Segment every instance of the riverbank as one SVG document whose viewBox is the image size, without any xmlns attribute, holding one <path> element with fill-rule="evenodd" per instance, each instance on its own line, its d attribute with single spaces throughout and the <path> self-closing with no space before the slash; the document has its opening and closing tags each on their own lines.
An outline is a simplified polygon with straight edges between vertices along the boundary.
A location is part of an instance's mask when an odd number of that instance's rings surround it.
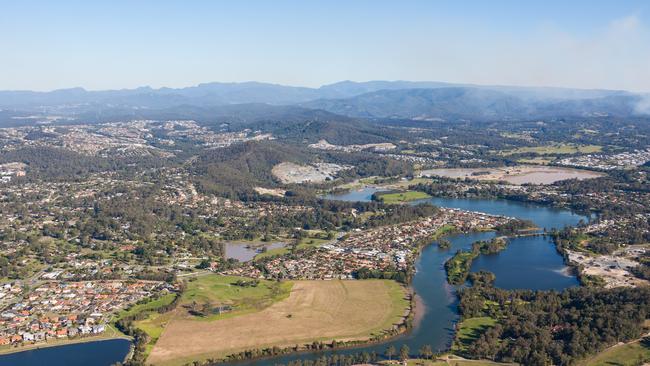
<svg viewBox="0 0 650 366">
<path fill-rule="evenodd" d="M 4 355 L 33 350 L 70 345 L 94 342 L 98 342 L 118 339 L 122 339 L 132 341 L 132 338 L 120 332 L 112 326 L 107 325 L 106 330 L 102 335 L 74 338 L 68 338 L 49 340 L 44 342 L 40 342 L 28 344 L 22 344 L 19 346 L 8 345 L 4 346 L 0 346 L 0 355 Z"/>
</svg>

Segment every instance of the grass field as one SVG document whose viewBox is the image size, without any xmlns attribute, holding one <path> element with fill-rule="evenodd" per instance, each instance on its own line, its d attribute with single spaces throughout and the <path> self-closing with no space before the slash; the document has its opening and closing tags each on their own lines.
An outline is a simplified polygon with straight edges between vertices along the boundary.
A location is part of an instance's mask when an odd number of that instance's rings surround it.
<svg viewBox="0 0 650 366">
<path fill-rule="evenodd" d="M 255 254 L 254 260 L 257 260 L 269 257 L 278 256 L 283 255 L 289 253 L 289 248 L 287 247 L 280 247 L 282 248 L 278 248 L 270 249 L 256 255 Z"/>
<path fill-rule="evenodd" d="M 455 352 L 463 352 L 469 344 L 478 338 L 488 328 L 494 326 L 496 323 L 496 319 L 489 317 L 476 317 L 467 319 L 460 323 L 456 335 L 452 349 Z"/>
<path fill-rule="evenodd" d="M 134 315 L 141 312 L 146 311 L 154 310 L 164 305 L 168 305 L 173 301 L 177 294 L 172 293 L 168 293 L 158 298 L 141 304 L 137 304 L 127 309 L 122 311 L 118 314 L 117 318 L 120 319 L 127 316 Z"/>
<path fill-rule="evenodd" d="M 321 245 L 331 241 L 331 240 L 319 238 L 309 237 L 301 239 L 297 245 L 297 249 L 301 249 L 311 247 L 317 247 Z"/>
<path fill-rule="evenodd" d="M 168 323 L 150 355 L 148 362 L 158 365 L 174 365 L 210 358 L 219 358 L 248 349 L 300 345 L 314 341 L 349 340 L 363 339 L 379 334 L 401 320 L 409 304 L 404 287 L 393 281 L 384 280 L 338 281 L 295 281 L 289 297 L 262 310 L 245 313 L 212 321 L 199 321 L 185 317 L 175 317 Z M 233 299 L 240 296 L 224 290 L 224 297 Z M 195 297 L 205 297 L 199 292 L 193 291 Z"/>
<path fill-rule="evenodd" d="M 531 147 L 522 147 L 510 150 L 501 151 L 501 155 L 509 155 L 527 153 L 533 153 L 539 155 L 554 155 L 575 154 L 579 153 L 586 154 L 600 152 L 603 146 L 595 145 L 560 144 L 550 144 L 550 145 Z"/>
<path fill-rule="evenodd" d="M 380 199 L 387 204 L 397 204 L 416 200 L 429 198 L 432 197 L 423 192 L 415 191 L 405 191 L 407 192 L 402 192 L 383 194 L 380 195 Z"/>
<path fill-rule="evenodd" d="M 229 305 L 233 307 L 233 311 L 225 313 L 211 315 L 198 318 L 201 320 L 214 320 L 222 318 L 231 317 L 251 312 L 258 311 L 267 307 L 274 303 L 287 298 L 291 292 L 292 282 L 287 281 L 281 282 L 261 280 L 257 286 L 253 287 L 245 287 L 233 285 L 236 281 L 241 280 L 250 281 L 250 279 L 234 276 L 207 275 L 198 277 L 195 281 L 189 282 L 181 301 L 181 306 L 195 302 L 199 304 L 224 305 Z"/>
<path fill-rule="evenodd" d="M 639 342 L 634 342 L 626 344 L 612 347 L 600 353 L 595 356 L 580 363 L 581 366 L 608 366 L 613 365 L 628 366 L 639 365 L 650 360 L 650 345 Z"/>
</svg>

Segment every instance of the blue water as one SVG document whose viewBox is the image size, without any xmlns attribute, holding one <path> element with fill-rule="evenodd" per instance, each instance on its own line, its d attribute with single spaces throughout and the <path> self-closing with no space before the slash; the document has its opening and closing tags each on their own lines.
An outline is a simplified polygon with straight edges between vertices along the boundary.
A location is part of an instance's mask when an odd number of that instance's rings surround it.
<svg viewBox="0 0 650 366">
<path fill-rule="evenodd" d="M 403 344 L 407 344 L 414 353 L 423 345 L 428 344 L 435 350 L 447 350 L 453 339 L 455 322 L 458 321 L 456 288 L 447 284 L 444 263 L 458 250 L 468 250 L 476 240 L 488 240 L 496 235 L 492 232 L 453 235 L 447 238 L 452 244 L 447 250 L 439 249 L 436 244 L 425 247 L 416 263 L 416 272 L 412 285 L 421 301 L 416 323 L 411 332 L 392 339 L 388 342 L 355 348 L 297 354 L 260 360 L 240 362 L 236 364 L 267 366 L 286 363 L 298 359 L 314 359 L 321 355 L 330 353 L 347 354 L 365 351 L 382 354 L 390 343 L 398 349 Z M 496 286 L 508 289 L 552 289 L 559 290 L 578 285 L 577 279 L 567 273 L 563 260 L 548 237 L 538 236 L 511 239 L 509 246 L 499 254 L 477 257 L 472 266 L 471 271 L 488 270 L 496 274 Z M 112 340 L 27 351 L 0 357 L 0 365 L 109 365 L 122 360 L 128 352 L 130 343 L 125 340 Z M 433 198 L 413 203 L 429 202 L 437 206 L 463 209 L 531 220 L 540 228 L 552 229 L 575 225 L 586 218 L 568 211 L 538 205 L 500 200 L 456 199 Z M 337 195 L 330 195 L 325 198 L 349 201 L 369 201 L 376 189 L 368 188 Z"/>
<path fill-rule="evenodd" d="M 384 190 L 371 187 L 361 188 L 363 189 L 351 190 L 345 193 L 337 194 L 330 194 L 323 196 L 323 198 L 331 200 L 345 201 L 352 202 L 367 202 L 371 201 L 371 198 L 374 193 L 380 191 L 384 191 Z"/>
<path fill-rule="evenodd" d="M 37 349 L 31 350 L 0 356 L 0 365 L 23 366 L 35 366 L 39 365 L 56 366 L 108 366 L 123 361 L 130 349 L 131 342 L 125 339 L 114 339 L 108 340 L 74 344 L 61 346 Z"/>
<path fill-rule="evenodd" d="M 389 344 L 393 344 L 398 350 L 402 344 L 407 344 L 414 354 L 423 345 L 428 344 L 435 350 L 445 350 L 450 346 L 454 335 L 454 325 L 458 320 L 456 288 L 447 283 L 444 264 L 458 250 L 469 250 L 474 241 L 492 239 L 495 235 L 494 231 L 481 233 L 459 234 L 446 237 L 452 243 L 449 249 L 439 249 L 436 244 L 425 247 L 416 263 L 416 272 L 412 285 L 420 299 L 422 307 L 417 310 L 417 321 L 412 331 L 384 343 L 345 349 L 296 354 L 260 360 L 238 362 L 237 365 L 267 366 L 286 363 L 298 359 L 314 359 L 323 354 L 348 354 L 362 352 L 375 352 L 382 355 Z M 560 290 L 579 285 L 575 276 L 569 275 L 561 257 L 549 237 L 538 236 L 511 239 L 509 246 L 503 251 L 497 254 L 488 256 L 480 256 L 473 262 L 472 271 L 487 270 L 496 274 L 495 286 L 510 289 Z M 458 199 L 433 198 L 416 202 L 414 204 L 428 202 L 441 207 L 455 208 L 531 220 L 540 228 L 550 229 L 576 225 L 579 221 L 588 219 L 566 210 L 550 208 L 545 206 L 500 200 Z M 376 189 L 367 188 L 338 195 L 328 195 L 328 199 L 351 201 L 369 201 Z"/>
</svg>

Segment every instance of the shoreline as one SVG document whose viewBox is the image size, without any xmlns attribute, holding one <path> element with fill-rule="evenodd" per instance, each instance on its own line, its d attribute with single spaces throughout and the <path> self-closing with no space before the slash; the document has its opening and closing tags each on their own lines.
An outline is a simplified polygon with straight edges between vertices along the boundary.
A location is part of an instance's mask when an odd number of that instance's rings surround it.
<svg viewBox="0 0 650 366">
<path fill-rule="evenodd" d="M 101 342 L 115 340 L 125 340 L 131 342 L 130 348 L 132 348 L 132 338 L 127 336 L 114 336 L 108 337 L 96 336 L 94 337 L 86 337 L 75 339 L 50 342 L 43 342 L 25 345 L 17 347 L 12 347 L 5 349 L 0 349 L 0 358 L 3 356 L 12 354 L 49 348 L 62 347 L 66 346 L 86 343 Z M 129 357 L 132 352 L 131 349 L 127 355 L 126 354 L 125 360 Z"/>
</svg>

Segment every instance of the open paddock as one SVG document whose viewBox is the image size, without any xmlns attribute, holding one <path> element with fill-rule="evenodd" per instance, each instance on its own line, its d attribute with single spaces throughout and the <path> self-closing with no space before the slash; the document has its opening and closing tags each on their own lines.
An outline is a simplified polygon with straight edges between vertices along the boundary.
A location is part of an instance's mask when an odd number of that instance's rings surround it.
<svg viewBox="0 0 650 366">
<path fill-rule="evenodd" d="M 315 341 L 339 341 L 362 340 L 381 333 L 401 321 L 409 306 L 406 289 L 394 281 L 384 280 L 294 281 L 289 297 L 259 311 L 212 321 L 198 320 L 180 316 L 173 319 L 168 323 L 148 359 L 148 363 L 159 365 L 176 365 L 209 358 L 219 358 L 248 349 L 260 349 L 274 346 L 283 347 L 306 344 Z"/>
</svg>

